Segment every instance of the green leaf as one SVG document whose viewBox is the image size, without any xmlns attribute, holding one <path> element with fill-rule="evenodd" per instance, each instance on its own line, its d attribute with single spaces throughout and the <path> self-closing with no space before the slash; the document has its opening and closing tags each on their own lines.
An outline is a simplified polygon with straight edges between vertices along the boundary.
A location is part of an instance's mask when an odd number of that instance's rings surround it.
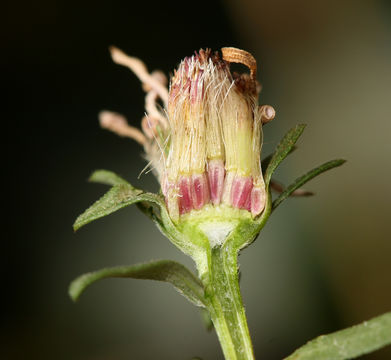
<svg viewBox="0 0 391 360">
<path fill-rule="evenodd" d="M 264 171 L 265 170 L 267 169 L 274 154 L 273 153 L 268 155 L 263 159 L 262 159 L 261 163 L 261 167 Z M 292 154 L 296 149 L 297 151 L 297 146 L 293 146 L 290 150 L 288 154 L 288 155 Z"/>
<path fill-rule="evenodd" d="M 111 171 L 105 170 L 95 170 L 91 175 L 89 179 L 90 182 L 98 183 L 106 185 L 114 186 L 119 185 L 127 185 L 133 188 L 134 192 L 143 192 L 135 188 L 127 181 L 118 175 Z M 154 221 L 159 221 L 158 216 L 149 202 L 137 202 L 138 208 L 146 215 Z"/>
<path fill-rule="evenodd" d="M 131 185 L 127 181 L 118 175 L 111 171 L 105 170 L 97 170 L 93 172 L 88 180 L 91 182 L 114 186 L 123 184 L 126 185 Z"/>
<path fill-rule="evenodd" d="M 276 169 L 289 153 L 294 150 L 294 146 L 296 142 L 304 130 L 306 124 L 300 124 L 288 131 L 288 132 L 281 141 L 277 147 L 273 155 L 268 164 L 267 168 L 265 172 L 265 179 L 266 187 L 268 187 L 272 175 Z"/>
<path fill-rule="evenodd" d="M 272 208 L 274 210 L 288 197 L 296 190 L 309 181 L 315 177 L 326 171 L 339 166 L 346 162 L 346 160 L 341 159 L 337 159 L 325 163 L 311 170 L 302 176 L 298 178 L 281 193 L 277 199 L 273 201 Z"/>
<path fill-rule="evenodd" d="M 97 201 L 82 214 L 77 218 L 73 226 L 75 231 L 81 227 L 95 220 L 108 215 L 122 208 L 138 202 L 147 202 L 155 204 L 159 206 L 164 206 L 164 204 L 159 196 L 151 193 L 143 193 L 142 191 L 135 188 L 129 184 L 120 184 L 112 187 L 102 198 Z"/>
<path fill-rule="evenodd" d="M 286 187 L 282 184 L 273 179 L 270 182 L 269 187 L 270 185 L 270 189 L 279 194 L 283 193 L 286 189 Z M 303 197 L 307 197 L 312 196 L 315 194 L 313 192 L 300 188 L 298 188 L 291 193 L 290 196 Z"/>
<path fill-rule="evenodd" d="M 70 285 L 69 290 L 69 294 L 73 301 L 77 301 L 80 296 L 85 289 L 96 281 L 106 278 L 125 278 L 144 279 L 161 281 L 170 283 L 184 296 L 196 305 L 204 307 L 205 303 L 204 292 L 203 287 L 200 281 L 193 273 L 180 263 L 168 260 L 162 260 L 128 266 L 122 266 L 110 268 L 105 268 L 97 271 L 84 274 L 74 280 Z"/>
<path fill-rule="evenodd" d="M 136 204 L 140 210 L 156 223 L 159 229 L 170 241 L 184 252 L 190 255 L 194 253 L 195 247 L 188 238 L 178 231 L 177 227 L 172 221 L 167 210 L 163 196 L 143 191 L 135 188 L 117 175 L 109 171 L 103 170 L 99 170 L 92 174 L 91 180 L 111 185 L 115 184 L 110 190 L 78 217 L 73 225 L 75 231 L 87 224 L 93 221 L 108 215 L 129 205 Z"/>
<path fill-rule="evenodd" d="M 390 312 L 359 324 L 331 334 L 320 336 L 295 351 L 292 355 L 288 356 L 285 360 L 338 360 L 351 359 L 368 353 L 390 344 L 391 344 L 391 312 Z"/>
</svg>

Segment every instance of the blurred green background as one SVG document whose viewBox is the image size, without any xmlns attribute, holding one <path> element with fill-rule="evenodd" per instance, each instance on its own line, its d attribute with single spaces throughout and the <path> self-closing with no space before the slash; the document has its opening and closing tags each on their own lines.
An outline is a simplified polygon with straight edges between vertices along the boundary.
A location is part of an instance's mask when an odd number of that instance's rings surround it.
<svg viewBox="0 0 391 360">
<path fill-rule="evenodd" d="M 279 179 L 287 182 L 318 164 L 333 158 L 345 157 L 349 163 L 309 183 L 307 188 L 317 193 L 313 198 L 288 200 L 275 213 L 257 241 L 240 256 L 243 295 L 257 359 L 281 359 L 309 340 L 323 333 L 334 331 L 391 310 L 390 178 L 391 174 L 391 6 L 389 0 L 367 1 L 254 0 L 145 2 L 40 0 L 5 3 L 1 25 L 3 102 L 3 197 L 5 211 L 1 255 L 2 289 L 0 359 L 70 359 L 91 360 L 156 359 L 185 360 L 197 355 L 206 360 L 223 359 L 215 334 L 204 331 L 198 310 L 166 284 L 135 280 L 107 280 L 90 288 L 77 304 L 72 304 L 67 295 L 67 286 L 72 279 L 81 273 L 107 266 L 136 263 L 152 259 L 175 259 L 194 269 L 192 262 L 172 246 L 136 208 L 130 207 L 73 233 L 71 226 L 75 218 L 104 192 L 105 188 L 85 181 L 93 169 L 106 168 L 121 174 L 138 187 L 156 190 L 157 185 L 151 174 L 137 177 L 144 165 L 138 145 L 99 129 L 96 115 L 102 108 L 124 113 L 135 126 L 143 115 L 143 93 L 137 78 L 127 70 L 112 63 L 106 48 L 112 44 L 145 61 L 149 68 L 171 72 L 181 59 L 202 47 L 237 46 L 256 55 L 263 89 L 260 102 L 276 107 L 277 118 L 265 128 L 265 153 L 270 152 L 285 132 L 297 123 L 308 123 L 297 150 L 278 171 Z M 362 358 L 369 359 L 391 359 L 391 347 Z"/>
</svg>

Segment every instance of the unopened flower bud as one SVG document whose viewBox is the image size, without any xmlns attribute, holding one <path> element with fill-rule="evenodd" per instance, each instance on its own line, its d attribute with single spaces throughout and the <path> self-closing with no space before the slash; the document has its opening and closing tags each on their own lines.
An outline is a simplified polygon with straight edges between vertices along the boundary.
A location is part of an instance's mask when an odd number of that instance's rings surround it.
<svg viewBox="0 0 391 360">
<path fill-rule="evenodd" d="M 193 56 L 182 61 L 171 80 L 168 104 L 168 118 L 171 129 L 169 152 L 166 171 L 167 180 L 176 190 L 177 201 L 168 201 L 170 214 L 183 214 L 200 209 L 208 203 L 217 206 L 223 205 L 250 211 L 255 216 L 262 212 L 266 198 L 260 163 L 262 136 L 262 118 L 269 120 L 274 116 L 274 111 L 270 106 L 259 109 L 257 101 L 257 84 L 254 78 L 256 71 L 256 60 L 248 53 L 238 49 L 226 48 L 222 55 L 232 61 L 241 61 L 250 68 L 250 74 L 232 75 L 230 71 L 230 62 L 220 58 L 218 54 L 212 54 L 210 50 L 201 50 Z"/>
<path fill-rule="evenodd" d="M 204 209 L 220 212 L 229 209 L 250 214 L 254 218 L 263 212 L 266 199 L 266 192 L 260 164 L 262 140 L 262 125 L 273 119 L 275 114 L 274 110 L 270 105 L 259 106 L 257 100 L 260 87 L 256 80 L 256 62 L 253 56 L 247 52 L 236 48 L 222 48 L 222 56 L 209 50 L 202 50 L 183 60 L 171 79 L 168 93 L 165 87 L 165 78 L 158 72 L 148 73 L 147 67 L 138 59 L 128 56 L 116 48 L 111 48 L 113 59 L 117 62 L 130 68 L 140 79 L 146 92 L 146 115 L 142 121 L 142 132 L 127 125 L 126 120 L 113 115 L 102 117 L 102 125 L 120 134 L 132 137 L 143 144 L 146 156 L 159 179 L 170 216 L 175 222 L 179 221 L 187 214 L 197 214 Z M 231 62 L 243 64 L 249 68 L 249 73 L 239 74 L 231 73 L 230 66 Z M 165 111 L 160 111 L 157 101 L 159 97 L 165 107 Z"/>
</svg>

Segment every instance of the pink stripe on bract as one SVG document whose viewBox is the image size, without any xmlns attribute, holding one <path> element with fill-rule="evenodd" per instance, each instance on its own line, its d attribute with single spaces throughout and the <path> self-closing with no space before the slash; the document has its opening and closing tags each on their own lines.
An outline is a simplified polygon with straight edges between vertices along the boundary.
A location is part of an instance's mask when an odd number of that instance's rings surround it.
<svg viewBox="0 0 391 360">
<path fill-rule="evenodd" d="M 225 174 L 224 164 L 222 160 L 210 160 L 208 164 L 208 175 L 210 192 L 210 196 L 211 200 L 214 205 L 218 205 L 220 204 L 224 186 L 224 182 Z"/>
<path fill-rule="evenodd" d="M 266 200 L 266 193 L 264 188 L 262 187 L 255 187 L 252 189 L 251 196 L 251 212 L 253 216 L 259 215 L 264 209 Z"/>
<path fill-rule="evenodd" d="M 245 204 L 243 208 L 249 211 L 251 211 L 251 206 L 252 196 L 251 198 L 252 191 L 251 191 L 248 196 L 246 200 Z"/>
<path fill-rule="evenodd" d="M 246 177 L 236 176 L 234 180 L 233 181 L 231 192 L 231 200 L 232 206 L 240 209 L 245 207 L 248 197 L 250 197 L 252 188 L 253 186 L 251 177 Z"/>
<path fill-rule="evenodd" d="M 191 187 L 190 189 L 191 183 L 190 178 L 188 177 L 181 177 L 179 181 L 179 208 L 180 214 L 183 214 L 188 212 L 192 210 Z"/>
<path fill-rule="evenodd" d="M 209 202 L 209 192 L 207 179 L 205 173 L 201 174 L 198 174 L 192 175 L 191 182 L 191 186 L 192 204 L 194 209 L 198 210 L 202 208 L 203 206 Z"/>
</svg>

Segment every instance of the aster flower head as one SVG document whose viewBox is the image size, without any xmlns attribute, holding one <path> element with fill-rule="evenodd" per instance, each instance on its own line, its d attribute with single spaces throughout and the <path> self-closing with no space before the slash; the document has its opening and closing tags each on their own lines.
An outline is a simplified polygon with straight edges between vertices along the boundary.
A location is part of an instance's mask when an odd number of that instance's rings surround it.
<svg viewBox="0 0 391 360">
<path fill-rule="evenodd" d="M 123 127 L 129 130 L 121 132 L 116 128 L 113 113 L 101 113 L 101 125 L 121 134 L 126 133 L 143 144 L 146 156 L 159 180 L 171 218 L 178 222 L 182 216 L 202 209 L 206 206 L 216 208 L 220 207 L 246 210 L 255 217 L 262 213 L 265 205 L 266 192 L 260 164 L 262 140 L 262 123 L 274 118 L 274 109 L 269 106 L 259 106 L 257 100 L 260 86 L 256 80 L 256 62 L 252 55 L 245 51 L 233 48 L 223 48 L 221 54 L 208 49 L 199 51 L 181 62 L 171 78 L 168 93 L 164 87 L 165 79 L 160 72 L 148 74 L 145 66 L 137 59 L 128 57 L 117 49 L 112 49 L 113 59 L 118 62 L 130 66 L 143 82 L 146 92 L 146 115 L 142 121 L 143 133 L 123 123 Z M 242 74 L 230 73 L 230 62 L 239 62 L 247 66 L 251 72 Z M 156 104 L 159 97 L 166 108 L 160 111 Z"/>
</svg>

